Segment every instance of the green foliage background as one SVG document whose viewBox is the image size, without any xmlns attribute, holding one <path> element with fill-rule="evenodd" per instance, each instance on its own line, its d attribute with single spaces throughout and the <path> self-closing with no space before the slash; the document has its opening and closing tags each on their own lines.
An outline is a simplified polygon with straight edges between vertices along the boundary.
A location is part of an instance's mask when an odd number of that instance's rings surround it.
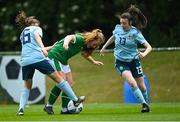
<svg viewBox="0 0 180 122">
<path fill-rule="evenodd" d="M 56 41 L 64 37 L 65 35 L 70 34 L 77 32 L 86 31 L 90 30 L 94 28 L 98 28 L 102 29 L 107 39 L 110 37 L 115 26 L 119 21 L 115 14 L 124 12 L 128 8 L 130 4 L 136 4 L 143 12 L 148 19 L 148 24 L 147 28 L 143 30 L 143 34 L 153 47 L 159 47 L 180 46 L 180 37 L 178 33 L 180 32 L 180 13 L 177 11 L 179 7 L 176 0 L 148 0 L 144 1 L 140 0 L 112 0 L 114 1 L 106 0 L 44 0 L 43 1 L 37 0 L 0 0 L 0 51 L 20 51 L 21 46 L 19 40 L 20 31 L 16 26 L 14 20 L 19 10 L 23 10 L 30 16 L 32 15 L 37 17 L 41 21 L 41 25 L 43 29 L 44 33 L 43 39 L 46 46 L 51 45 Z M 114 46 L 110 46 L 111 49 Z"/>
</svg>

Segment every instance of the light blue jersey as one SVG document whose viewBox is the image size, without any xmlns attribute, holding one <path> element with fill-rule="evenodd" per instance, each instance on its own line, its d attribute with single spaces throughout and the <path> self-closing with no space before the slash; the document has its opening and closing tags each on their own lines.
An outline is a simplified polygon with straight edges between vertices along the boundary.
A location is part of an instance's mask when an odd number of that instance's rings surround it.
<svg viewBox="0 0 180 122">
<path fill-rule="evenodd" d="M 20 36 L 21 44 L 22 44 L 21 61 L 21 65 L 24 66 L 31 64 L 36 63 L 45 59 L 45 57 L 38 44 L 36 40 L 35 39 L 34 33 L 37 32 L 42 38 L 42 29 L 40 27 L 34 26 L 28 26 L 30 27 L 26 27 L 22 32 Z"/>
<path fill-rule="evenodd" d="M 138 52 L 137 45 L 138 43 L 142 44 L 146 42 L 146 41 L 141 32 L 136 28 L 132 26 L 130 30 L 128 31 L 124 31 L 121 25 L 117 24 L 119 25 L 116 25 L 115 30 L 114 28 L 113 34 L 115 37 L 115 42 L 114 55 L 116 59 L 122 61 L 126 62 L 130 62 L 134 59 L 138 59 Z"/>
</svg>

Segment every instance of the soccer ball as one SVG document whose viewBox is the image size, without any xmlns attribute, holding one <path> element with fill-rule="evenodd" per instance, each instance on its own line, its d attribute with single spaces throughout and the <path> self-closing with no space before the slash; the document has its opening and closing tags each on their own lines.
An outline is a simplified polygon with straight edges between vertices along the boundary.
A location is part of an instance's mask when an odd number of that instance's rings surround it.
<svg viewBox="0 0 180 122">
<path fill-rule="evenodd" d="M 67 107 L 68 111 L 73 114 L 79 114 L 83 109 L 83 104 L 81 103 L 80 102 L 79 106 L 75 107 L 77 106 L 74 106 L 74 104 L 72 100 L 70 100 Z"/>
</svg>

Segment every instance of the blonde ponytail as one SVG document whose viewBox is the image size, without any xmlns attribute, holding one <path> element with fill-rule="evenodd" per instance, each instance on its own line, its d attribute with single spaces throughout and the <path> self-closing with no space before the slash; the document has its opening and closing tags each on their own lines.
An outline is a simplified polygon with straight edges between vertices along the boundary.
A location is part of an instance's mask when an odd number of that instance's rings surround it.
<svg viewBox="0 0 180 122">
<path fill-rule="evenodd" d="M 104 43 L 104 35 L 103 35 L 101 30 L 99 29 L 95 29 L 90 32 L 87 32 L 81 33 L 83 36 L 86 42 L 94 41 L 95 40 L 101 44 Z"/>
</svg>

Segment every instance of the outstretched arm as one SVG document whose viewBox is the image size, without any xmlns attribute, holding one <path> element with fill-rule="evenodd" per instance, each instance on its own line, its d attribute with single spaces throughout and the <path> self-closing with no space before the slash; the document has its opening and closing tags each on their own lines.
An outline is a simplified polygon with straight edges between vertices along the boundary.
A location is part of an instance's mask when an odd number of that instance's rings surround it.
<svg viewBox="0 0 180 122">
<path fill-rule="evenodd" d="M 56 44 L 58 41 L 51 46 L 44 47 L 46 51 L 52 50 L 51 49 L 55 46 L 53 45 L 57 45 Z"/>
<path fill-rule="evenodd" d="M 104 45 L 100 51 L 100 55 L 104 55 L 104 51 L 106 47 L 107 47 L 111 44 L 112 44 L 113 41 L 114 43 L 115 37 L 112 35 Z"/>
<path fill-rule="evenodd" d="M 102 62 L 94 60 L 92 56 L 89 54 L 85 52 L 82 52 L 81 55 L 87 60 L 92 63 L 96 65 L 104 65 Z"/>
</svg>

